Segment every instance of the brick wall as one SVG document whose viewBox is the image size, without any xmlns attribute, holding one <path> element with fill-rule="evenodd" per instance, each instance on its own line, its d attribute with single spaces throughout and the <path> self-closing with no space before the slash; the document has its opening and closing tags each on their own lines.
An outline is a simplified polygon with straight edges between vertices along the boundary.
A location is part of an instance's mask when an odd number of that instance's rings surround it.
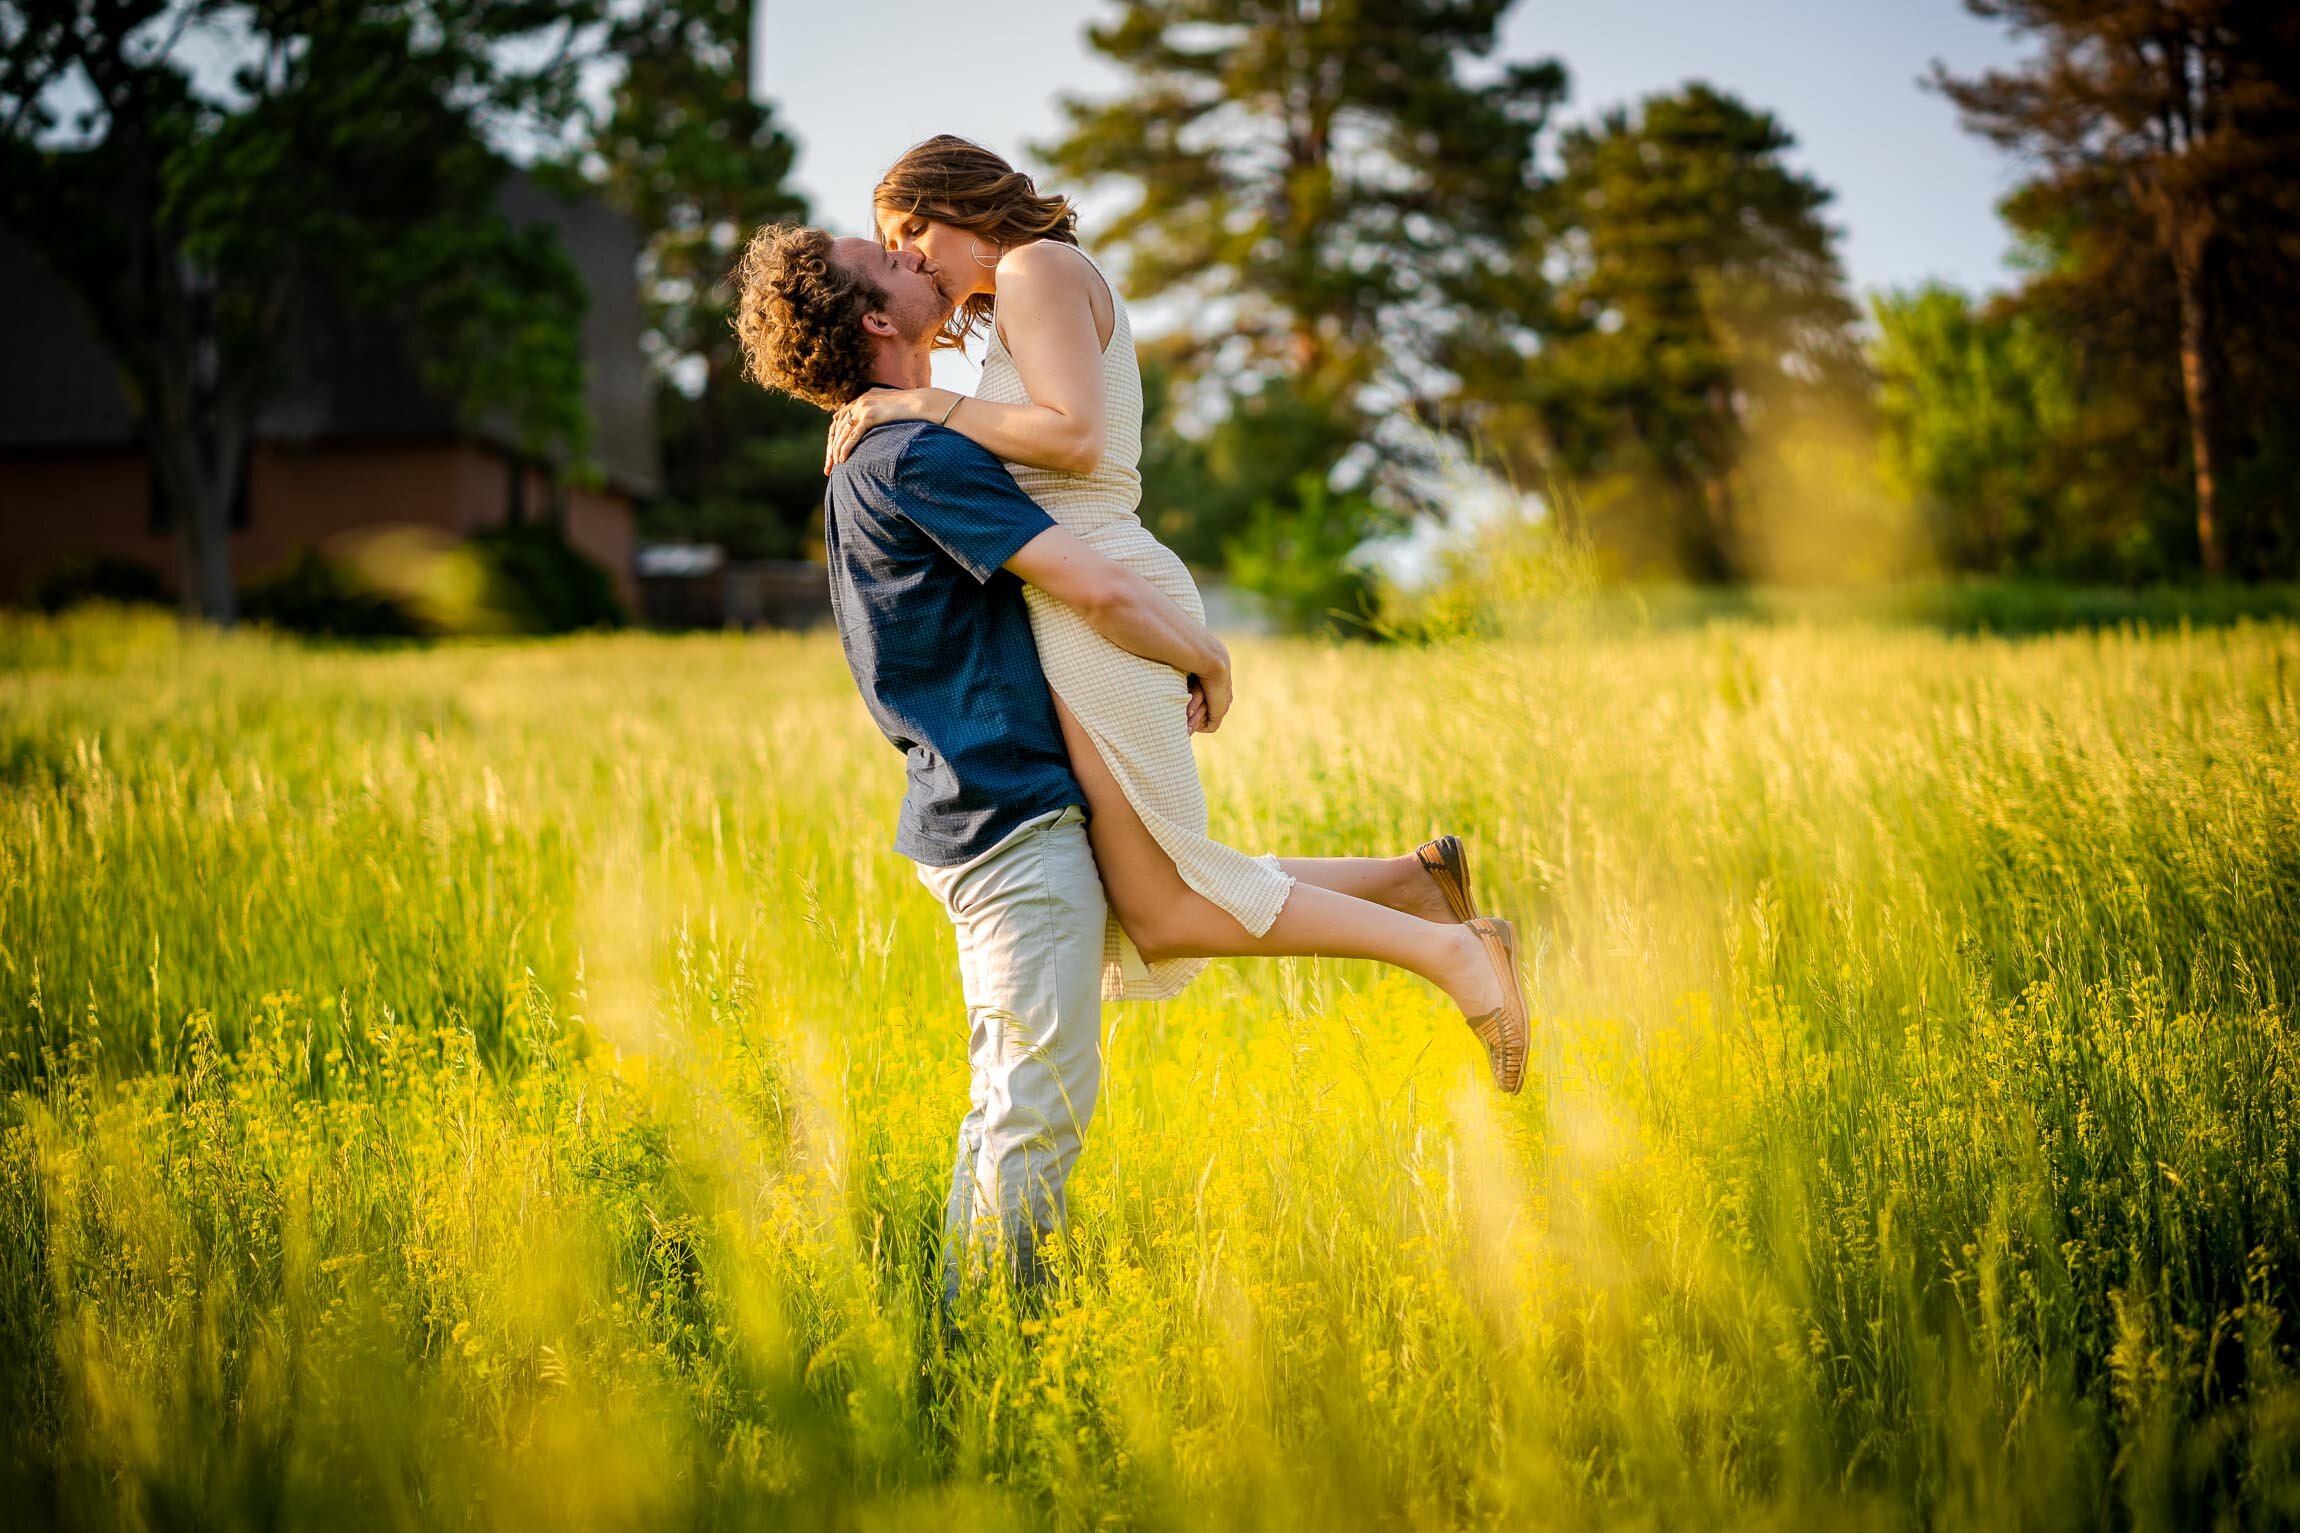
<svg viewBox="0 0 2300 1533">
<path fill-rule="evenodd" d="M 235 575 L 242 585 L 282 565 L 297 549 L 351 532 L 389 525 L 419 525 L 460 536 L 504 521 L 512 498 L 508 459 L 494 448 L 465 442 L 258 448 L 250 455 L 247 522 L 231 538 Z M 19 600 L 31 579 L 70 555 L 113 555 L 149 565 L 173 588 L 181 566 L 176 533 L 153 530 L 150 480 L 140 451 L 48 452 L 0 458 L 0 601 Z M 613 492 L 570 490 L 566 506 L 568 539 L 610 570 L 626 603 L 637 604 L 632 559 L 635 531 L 630 500 Z M 526 513 L 537 520 L 547 514 L 548 498 L 538 476 L 530 474 Z"/>
</svg>

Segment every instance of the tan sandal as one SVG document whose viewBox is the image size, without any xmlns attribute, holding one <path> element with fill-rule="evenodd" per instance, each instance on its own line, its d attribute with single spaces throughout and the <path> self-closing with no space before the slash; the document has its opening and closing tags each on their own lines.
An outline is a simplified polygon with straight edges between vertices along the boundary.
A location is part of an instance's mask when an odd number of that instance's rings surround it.
<svg viewBox="0 0 2300 1533">
<path fill-rule="evenodd" d="M 1465 923 L 1477 918 L 1478 912 L 1470 884 L 1466 861 L 1466 850 L 1459 837 L 1447 833 L 1416 848 L 1416 858 L 1438 887 L 1456 921 Z"/>
<path fill-rule="evenodd" d="M 1521 1090 L 1530 1037 L 1529 1012 L 1517 965 L 1514 930 L 1508 921 L 1501 918 L 1475 917 L 1465 923 L 1478 936 L 1499 977 L 1506 981 L 1504 1004 L 1479 1016 L 1466 1018 L 1468 1025 L 1486 1047 L 1495 1084 L 1503 1093 L 1516 1094 Z"/>
</svg>

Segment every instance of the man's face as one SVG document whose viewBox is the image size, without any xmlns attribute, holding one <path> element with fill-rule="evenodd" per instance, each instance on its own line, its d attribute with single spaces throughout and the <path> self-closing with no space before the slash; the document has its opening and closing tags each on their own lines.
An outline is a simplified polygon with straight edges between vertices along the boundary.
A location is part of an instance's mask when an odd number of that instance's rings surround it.
<svg viewBox="0 0 2300 1533">
<path fill-rule="evenodd" d="M 951 307 L 934 280 L 934 265 L 916 250 L 892 251 L 867 238 L 849 237 L 834 241 L 833 256 L 846 270 L 874 281 L 887 296 L 881 313 L 894 333 L 889 337 L 910 345 L 924 341 L 948 318 Z"/>
</svg>

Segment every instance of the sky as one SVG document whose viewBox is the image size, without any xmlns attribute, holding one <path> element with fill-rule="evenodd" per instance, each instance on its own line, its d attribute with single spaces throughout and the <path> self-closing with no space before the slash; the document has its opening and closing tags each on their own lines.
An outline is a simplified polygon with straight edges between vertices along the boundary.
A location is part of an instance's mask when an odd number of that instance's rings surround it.
<svg viewBox="0 0 2300 1533">
<path fill-rule="evenodd" d="M 1699 77 L 1777 115 L 1800 142 L 1792 162 L 1838 194 L 1828 215 L 1843 235 L 1841 250 L 1854 287 L 1863 291 L 1942 279 L 1979 291 L 2007 283 L 2006 238 L 1993 209 L 2018 169 L 1993 147 L 1961 131 L 1951 104 L 1917 83 L 1936 58 L 1963 72 L 2019 56 L 2011 38 L 1947 0 L 1519 0 L 1503 24 L 1502 58 L 1561 58 L 1573 79 L 1564 118 L 1575 121 Z M 1058 133 L 1060 95 L 1116 95 L 1124 80 L 1087 46 L 1085 24 L 1117 13 L 1111 0 L 764 0 L 758 21 L 757 84 L 801 147 L 795 176 L 820 221 L 844 233 L 866 232 L 870 186 L 908 145 L 942 131 L 973 138 L 1028 164 L 1027 145 Z"/>
</svg>

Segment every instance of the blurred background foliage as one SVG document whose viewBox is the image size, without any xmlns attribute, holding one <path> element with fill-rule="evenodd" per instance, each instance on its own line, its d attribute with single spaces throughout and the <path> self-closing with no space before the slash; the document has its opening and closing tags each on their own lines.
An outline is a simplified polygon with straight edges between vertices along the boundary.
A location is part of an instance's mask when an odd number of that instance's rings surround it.
<svg viewBox="0 0 2300 1533">
<path fill-rule="evenodd" d="M 797 149 L 768 104 L 752 98 L 752 0 L 652 0 L 617 23 L 606 46 L 625 62 L 612 104 L 576 165 L 650 236 L 642 276 L 650 324 L 646 345 L 657 371 L 665 493 L 643 509 L 641 531 L 656 539 L 718 542 L 733 558 L 800 558 L 819 533 L 823 423 L 817 410 L 746 383 L 728 316 L 732 295 L 723 280 L 743 242 L 763 223 L 806 219 L 807 201 L 787 185 Z"/>
<path fill-rule="evenodd" d="M 501 415 L 525 453 L 579 463 L 588 439 L 580 331 L 585 293 L 573 264 L 547 233 L 508 221 L 494 201 L 506 167 L 494 144 L 518 141 L 542 148 L 583 112 L 580 77 L 609 30 L 581 8 L 453 0 L 247 7 L 209 0 L 38 0 L 0 12 L 0 222 L 69 286 L 117 366 L 168 499 L 182 511 L 186 608 L 228 623 L 235 609 L 228 534 L 259 412 L 331 309 L 374 312 L 421 336 L 427 379 L 471 418 Z"/>
<path fill-rule="evenodd" d="M 1791 165 L 1792 125 L 1701 81 L 1572 123 L 1567 64 L 1494 57 L 1513 0 L 1113 0 L 1088 40 L 1121 82 L 1106 96 L 1064 99 L 1064 132 L 1031 152 L 1047 185 L 1111 210 L 1088 234 L 1178 320 L 1146 345 L 1145 521 L 1196 566 L 1259 593 L 1288 628 L 1397 632 L 1381 613 L 1459 609 L 1494 577 L 1472 554 L 1499 539 L 1604 582 L 1816 586 L 1981 576 L 2121 584 L 2300 574 L 2300 23 L 2300 10 L 2251 0 L 2120 0 L 2079 8 L 2033 0 L 1970 0 L 2028 45 L 2018 68 L 1930 82 L 2023 172 L 2001 210 L 2023 253 L 2018 283 L 1985 298 L 1936 287 L 1855 300 L 1841 266 L 1830 189 Z M 387 305 L 427 333 L 439 378 L 471 412 L 510 412 L 539 458 L 582 473 L 580 284 L 485 202 L 506 161 L 613 204 L 648 235 L 640 275 L 659 400 L 665 486 L 641 514 L 643 536 L 716 542 L 737 558 L 806 557 L 820 535 L 820 417 L 740 380 L 723 273 L 757 225 L 811 215 L 790 181 L 795 140 L 752 87 L 753 0 L 555 0 L 512 8 L 475 0 L 247 10 L 211 0 L 35 0 L 0 30 L 0 215 L 71 277 L 122 359 L 175 499 L 219 547 L 254 401 L 303 315 L 332 291 Z M 245 60 L 228 90 L 202 89 L 177 40 L 227 31 Z M 1383 552 L 1411 530 L 1428 556 L 1409 569 Z M 1404 590 L 1473 571 L 1454 593 Z"/>
</svg>

